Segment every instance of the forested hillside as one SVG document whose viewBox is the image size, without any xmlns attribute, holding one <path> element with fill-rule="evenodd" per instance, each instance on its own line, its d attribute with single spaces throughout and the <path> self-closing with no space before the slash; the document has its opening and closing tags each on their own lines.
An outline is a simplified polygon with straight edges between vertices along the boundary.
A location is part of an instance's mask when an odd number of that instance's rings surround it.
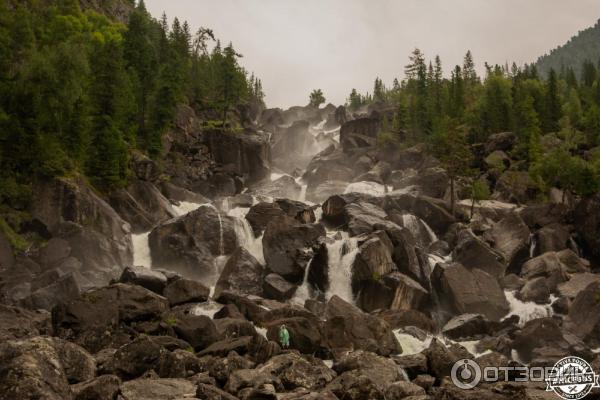
<svg viewBox="0 0 600 400">
<path fill-rule="evenodd" d="M 596 65 L 600 62 L 600 20 L 594 26 L 578 32 L 578 34 L 572 37 L 567 43 L 552 50 L 548 53 L 538 58 L 536 66 L 542 76 L 547 77 L 551 69 L 565 73 L 574 73 L 578 78 L 586 79 L 586 75 L 591 74 L 591 66 Z"/>
<path fill-rule="evenodd" d="M 237 107 L 249 103 L 262 103 L 261 82 L 248 74 L 239 64 L 240 57 L 231 44 L 222 47 L 208 28 L 192 32 L 188 24 L 175 18 L 169 25 L 165 16 L 158 21 L 148 14 L 142 0 L 135 8 L 129 1 L 110 6 L 102 13 L 103 2 L 85 1 L 83 12 L 77 0 L 42 1 L 30 0 L 17 2 L 2 0 L 0 4 L 0 205 L 23 210 L 27 208 L 32 184 L 37 178 L 76 175 L 83 175 L 101 192 L 126 185 L 130 177 L 129 157 L 134 150 L 143 152 L 160 161 L 163 137 L 172 124 L 178 104 L 189 104 L 212 126 L 234 129 L 241 124 Z M 123 14 L 129 8 L 130 15 Z"/>
<path fill-rule="evenodd" d="M 390 89 L 379 79 L 375 80 L 373 94 L 360 94 L 353 89 L 346 103 L 350 109 L 360 113 L 365 107 L 385 113 L 383 132 L 378 137 L 383 146 L 394 144 L 400 147 L 421 142 L 428 142 L 431 151 L 443 162 L 448 170 L 459 176 L 479 177 L 482 159 L 477 162 L 481 143 L 485 143 L 492 134 L 509 131 L 516 133 L 517 145 L 509 154 L 494 154 L 495 159 L 485 159 L 487 163 L 496 164 L 495 175 L 486 174 L 486 182 L 495 182 L 497 175 L 510 166 L 510 170 L 528 172 L 532 183 L 542 200 L 550 187 L 558 187 L 570 193 L 589 195 L 600 189 L 600 75 L 595 66 L 590 64 L 584 79 L 576 79 L 575 74 L 551 70 L 547 79 L 543 78 L 534 65 L 493 66 L 485 64 L 487 73 L 483 78 L 477 75 L 472 54 L 467 52 L 462 66 L 455 66 L 446 79 L 439 56 L 429 63 L 417 48 L 410 57 L 410 62 L 405 69 L 406 79 L 400 82 L 396 79 Z"/>
</svg>

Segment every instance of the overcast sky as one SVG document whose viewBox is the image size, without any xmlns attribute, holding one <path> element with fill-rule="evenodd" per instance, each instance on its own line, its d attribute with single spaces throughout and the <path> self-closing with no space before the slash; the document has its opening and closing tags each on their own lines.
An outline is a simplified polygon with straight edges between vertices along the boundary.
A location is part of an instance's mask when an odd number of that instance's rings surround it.
<svg viewBox="0 0 600 400">
<path fill-rule="evenodd" d="M 440 54 L 446 75 L 456 63 L 461 63 L 466 50 L 472 50 L 478 70 L 482 71 L 484 61 L 491 63 L 533 62 L 541 54 L 566 41 L 578 31 L 593 25 L 600 17 L 600 0 L 228 0 L 146 0 L 147 9 L 158 18 L 164 10 L 171 19 L 175 16 L 188 21 L 194 32 L 199 26 L 211 27 L 224 44 L 232 41 L 236 49 L 244 55 L 243 65 L 262 79 L 268 105 L 282 107 L 307 104 L 310 90 L 321 87 L 327 99 L 335 104 L 342 104 L 353 86 L 363 92 L 372 90 L 374 78 L 378 75 L 389 86 L 395 77 L 403 78 L 403 68 L 411 51 L 417 46 L 430 58 Z"/>
</svg>

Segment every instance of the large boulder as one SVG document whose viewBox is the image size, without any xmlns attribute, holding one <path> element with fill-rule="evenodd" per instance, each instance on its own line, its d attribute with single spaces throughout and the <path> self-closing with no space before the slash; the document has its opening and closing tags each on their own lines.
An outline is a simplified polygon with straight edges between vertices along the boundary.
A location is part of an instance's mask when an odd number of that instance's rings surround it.
<svg viewBox="0 0 600 400">
<path fill-rule="evenodd" d="M 56 306 L 52 312 L 52 323 L 56 334 L 62 336 L 75 339 L 86 348 L 91 351 L 98 351 L 104 347 L 105 334 L 115 330 L 122 323 L 129 323 L 137 321 L 145 321 L 159 318 L 169 307 L 168 300 L 142 287 L 123 284 L 116 284 L 110 286 L 90 291 L 83 294 L 78 298 Z"/>
<path fill-rule="evenodd" d="M 540 254 L 552 251 L 560 251 L 566 249 L 570 238 L 570 234 L 569 230 L 564 224 L 553 223 L 545 226 L 536 233 L 537 243 L 536 251 Z"/>
<path fill-rule="evenodd" d="M 58 277 L 57 280 L 36 290 L 27 298 L 22 301 L 21 304 L 26 307 L 33 309 L 41 309 L 50 311 L 55 305 L 69 301 L 78 297 L 82 290 L 80 283 L 80 279 L 78 279 L 81 275 L 74 273 L 70 273 L 63 276 Z"/>
<path fill-rule="evenodd" d="M 71 386 L 75 400 L 111 400 L 115 399 L 119 392 L 121 381 L 116 375 L 101 375 L 99 377 Z"/>
<path fill-rule="evenodd" d="M 264 278 L 266 274 L 265 268 L 243 247 L 238 247 L 228 260 L 217 282 L 215 289 L 214 296 L 218 298 L 222 291 L 228 291 L 242 295 L 251 295 L 262 296 L 263 292 L 262 286 Z"/>
<path fill-rule="evenodd" d="M 344 207 L 344 218 L 347 223 L 349 234 L 353 236 L 369 233 L 375 230 L 374 226 L 377 224 L 386 225 L 387 213 L 374 204 L 367 202 L 359 202 L 357 203 L 349 204 Z"/>
<path fill-rule="evenodd" d="M 577 231 L 581 237 L 587 250 L 595 257 L 600 259 L 600 195 L 598 194 L 593 197 L 582 200 L 577 206 L 574 213 L 575 221 L 575 226 Z"/>
<path fill-rule="evenodd" d="M 151 370 L 157 368 L 163 358 L 167 355 L 168 351 L 160 345 L 147 337 L 141 337 L 123 346 L 117 350 L 104 368 L 109 370 L 113 373 L 125 379 L 134 379 Z"/>
<path fill-rule="evenodd" d="M 303 356 L 295 352 L 290 352 L 275 356 L 257 368 L 261 372 L 265 372 L 275 376 L 280 380 L 285 389 L 289 391 L 301 388 L 312 390 L 317 390 L 321 389 L 335 378 L 337 374 L 332 370 L 328 368 L 322 360 L 309 356 Z"/>
<path fill-rule="evenodd" d="M 267 335 L 267 339 L 277 342 L 279 341 L 279 330 L 281 325 L 285 325 L 290 334 L 290 348 L 295 349 L 304 354 L 313 354 L 321 349 L 322 343 L 322 336 L 319 325 L 314 318 L 308 318 L 299 316 L 277 319 L 264 324 L 268 327 Z"/>
<path fill-rule="evenodd" d="M 270 173 L 271 155 L 271 148 L 269 141 L 268 133 L 264 132 L 244 132 L 244 134 L 240 134 L 233 132 L 225 132 L 221 130 L 210 130 L 205 132 L 205 142 L 216 162 L 224 166 L 228 166 L 233 171 L 240 175 L 247 176 L 247 183 L 257 182 L 267 177 Z"/>
<path fill-rule="evenodd" d="M 569 330 L 580 338 L 591 344 L 592 346 L 597 347 L 600 343 L 600 281 L 597 280 L 591 283 L 576 296 L 569 309 L 569 313 L 565 321 L 565 328 Z"/>
<path fill-rule="evenodd" d="M 448 188 L 449 182 L 448 176 L 445 170 L 440 168 L 428 168 L 414 173 L 407 176 L 403 174 L 392 174 L 392 184 L 394 190 L 400 190 L 415 186 L 418 194 L 434 198 L 443 198 Z"/>
<path fill-rule="evenodd" d="M 123 219 L 130 223 L 133 233 L 146 232 L 159 223 L 175 217 L 176 213 L 168 199 L 163 196 L 163 195 L 153 183 L 141 180 L 133 181 L 126 189 L 121 189 L 113 191 L 109 197 L 110 203 Z"/>
<path fill-rule="evenodd" d="M 394 382 L 404 380 L 404 373 L 400 367 L 391 359 L 366 351 L 358 350 L 346 354 L 338 361 L 334 364 L 333 369 L 339 374 L 349 371 L 358 371 L 363 375 L 367 376 L 380 390 L 384 391 Z"/>
<path fill-rule="evenodd" d="M 363 374 L 358 370 L 351 370 L 343 373 L 331 382 L 326 388 L 339 398 L 350 400 L 384 400 L 385 398 L 383 393 L 378 387 L 370 378 Z"/>
<path fill-rule="evenodd" d="M 219 212 L 215 207 L 203 206 L 177 219 L 170 220 L 154 229 L 149 236 L 149 244 L 154 268 L 170 270 L 181 273 L 191 278 L 202 279 L 215 274 L 215 268 L 214 257 L 230 254 L 238 247 L 238 241 L 234 226 L 234 219 Z"/>
<path fill-rule="evenodd" d="M 512 149 L 516 142 L 517 138 L 514 132 L 500 132 L 489 136 L 485 144 L 485 153 L 489 154 L 495 151 L 507 151 Z"/>
<path fill-rule="evenodd" d="M 261 235 L 270 221 L 275 218 L 284 215 L 284 212 L 277 203 L 260 202 L 252 206 L 246 215 L 246 218 L 250 224 L 256 236 Z"/>
<path fill-rule="evenodd" d="M 0 305 L 0 342 L 3 342 L 14 339 L 18 339 L 41 335 L 50 334 L 52 329 L 50 317 L 49 313 L 41 311 L 33 311 L 21 308 L 4 305 Z"/>
<path fill-rule="evenodd" d="M 502 174 L 496 183 L 495 191 L 492 197 L 495 200 L 503 201 L 522 204 L 526 204 L 533 201 L 538 196 L 540 192 L 539 186 L 533 180 L 527 171 L 522 171 L 508 170 Z"/>
<path fill-rule="evenodd" d="M 375 146 L 377 141 L 377 136 L 381 127 L 381 122 L 379 118 L 364 117 L 349 121 L 341 126 L 340 135 L 340 143 L 345 152 L 349 152 L 354 149 Z"/>
<path fill-rule="evenodd" d="M 482 240 L 473 234 L 471 230 L 466 229 L 459 232 L 457 239 L 457 244 L 453 251 L 453 260 L 471 269 L 475 268 L 486 272 L 497 279 L 504 276 L 507 266 L 504 258 L 502 254 L 492 248 Z M 503 247 L 506 252 L 511 254 L 518 247 L 511 245 L 507 240 L 502 242 Z M 498 233 L 496 235 L 499 239 L 500 244 L 502 234 Z M 517 245 L 521 244 L 520 240 Z"/>
<path fill-rule="evenodd" d="M 196 385 L 186 379 L 168 378 L 156 378 L 150 379 L 140 378 L 123 383 L 121 387 L 120 396 L 122 400 L 177 400 L 187 398 L 195 398 L 197 390 Z"/>
<path fill-rule="evenodd" d="M 53 400 L 63 400 L 74 399 L 69 383 L 79 383 L 93 378 L 96 372 L 93 357 L 77 345 L 54 338 L 37 336 L 29 339 L 8 341 L 0 344 L 0 364 L 2 368 L 0 375 L 0 399 L 25 400 L 35 398 Z"/>
<path fill-rule="evenodd" d="M 132 244 L 130 234 L 130 226 L 102 199 L 81 179 L 58 178 L 53 180 L 38 182 L 34 185 L 35 191 L 33 195 L 32 214 L 36 219 L 42 222 L 53 236 L 65 239 L 71 247 L 71 255 L 82 262 L 84 270 L 106 271 L 115 268 L 120 268 L 126 265 L 131 265 L 132 259 Z"/>
<path fill-rule="evenodd" d="M 480 269 L 476 268 L 469 269 L 457 262 L 447 266 L 436 265 L 432 275 L 432 284 L 437 293 L 440 304 L 452 315 L 467 314 L 481 314 L 493 321 L 498 321 L 508 313 L 509 305 L 504 292 L 495 277 Z"/>
<path fill-rule="evenodd" d="M 167 284 L 167 278 L 163 273 L 143 267 L 126 267 L 123 271 L 119 280 L 122 284 L 123 283 L 141 286 L 158 294 L 162 295 L 163 291 Z"/>
<path fill-rule="evenodd" d="M 360 239 L 358 245 L 359 247 L 352 266 L 352 276 L 354 285 L 359 284 L 360 281 L 377 280 L 381 277 L 391 272 L 395 269 L 395 265 L 392 259 L 393 246 L 387 234 L 383 231 L 377 231 L 372 234 Z"/>
<path fill-rule="evenodd" d="M 313 248 L 316 248 L 318 239 L 325 236 L 325 230 L 323 226 L 319 224 L 303 224 L 294 219 L 287 216 L 282 216 L 272 220 L 268 224 L 263 237 L 263 248 L 267 267 L 272 271 L 280 275 L 289 281 L 299 283 L 303 278 L 305 269 L 313 254 Z"/>
<path fill-rule="evenodd" d="M 451 225 L 455 223 L 456 219 L 447 210 L 444 201 L 424 196 L 418 196 L 407 194 L 390 193 L 385 199 L 384 209 L 389 215 L 393 211 L 412 214 L 418 217 L 427 223 L 436 234 L 440 235 L 445 233 Z"/>
<path fill-rule="evenodd" d="M 530 232 L 527 226 L 517 214 L 510 214 L 494 224 L 490 230 L 486 232 L 486 238 L 493 243 L 493 248 L 502 255 L 509 269 L 518 269 L 519 264 L 529 255 L 529 250 Z M 466 262 L 462 261 L 465 266 L 468 266 Z"/>
<path fill-rule="evenodd" d="M 195 315 L 192 310 L 185 306 L 178 306 L 164 313 L 161 317 L 173 330 L 179 338 L 189 343 L 196 351 L 200 351 L 218 341 L 219 337 L 217 329 L 212 319 L 205 315 Z"/>
<path fill-rule="evenodd" d="M 201 302 L 207 301 L 210 294 L 210 289 L 198 281 L 190 280 L 184 278 L 180 278 L 168 284 L 164 290 L 164 296 L 168 299 L 171 306 L 174 306 L 186 303 Z"/>
<path fill-rule="evenodd" d="M 264 294 L 266 298 L 274 299 L 280 301 L 285 301 L 291 299 L 295 292 L 298 287 L 288 282 L 282 277 L 279 275 L 274 273 L 270 273 L 264 278 L 264 282 L 263 286 Z"/>
<path fill-rule="evenodd" d="M 360 349 L 373 352 L 385 356 L 395 353 L 401 352 L 401 348 L 388 324 L 378 317 L 364 313 L 356 307 L 346 302 L 337 296 L 333 296 L 327 304 L 325 312 L 326 321 L 323 327 L 323 340 L 329 348 L 335 351 L 341 351 L 351 349 Z"/>
</svg>

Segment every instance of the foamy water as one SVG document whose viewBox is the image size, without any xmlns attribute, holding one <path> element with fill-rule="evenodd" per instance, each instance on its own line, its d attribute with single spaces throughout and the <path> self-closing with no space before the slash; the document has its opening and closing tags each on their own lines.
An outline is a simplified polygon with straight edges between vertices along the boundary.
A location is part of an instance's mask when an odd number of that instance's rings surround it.
<svg viewBox="0 0 600 400">
<path fill-rule="evenodd" d="M 347 232 L 341 232 L 343 238 L 336 240 L 331 244 L 327 244 L 328 256 L 328 260 L 329 288 L 325 297 L 328 299 L 335 295 L 350 303 L 354 304 L 354 298 L 351 285 L 352 279 L 352 265 L 356 256 L 359 251 L 356 238 L 349 238 Z"/>
<path fill-rule="evenodd" d="M 514 291 L 504 291 L 509 304 L 510 310 L 505 318 L 515 315 L 520 317 L 519 325 L 522 326 L 527 322 L 534 319 L 547 317 L 551 317 L 553 313 L 551 303 L 542 305 L 532 302 L 524 302 L 516 298 Z M 551 298 L 552 300 L 556 298 Z"/>
<path fill-rule="evenodd" d="M 355 182 L 348 185 L 343 193 L 363 193 L 375 196 L 382 196 L 386 194 L 386 187 L 383 185 L 376 182 L 366 181 L 359 182 Z"/>
<path fill-rule="evenodd" d="M 152 264 L 150 249 L 149 244 L 149 237 L 150 231 L 145 233 L 132 235 L 133 255 L 133 266 L 142 266 L 147 268 L 151 268 Z"/>
</svg>

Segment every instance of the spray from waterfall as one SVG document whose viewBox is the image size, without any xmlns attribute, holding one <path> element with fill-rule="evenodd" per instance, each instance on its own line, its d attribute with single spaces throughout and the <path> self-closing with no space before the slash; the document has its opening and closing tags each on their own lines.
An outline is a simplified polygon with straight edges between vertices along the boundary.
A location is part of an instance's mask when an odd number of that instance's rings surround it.
<svg viewBox="0 0 600 400">
<path fill-rule="evenodd" d="M 328 255 L 329 279 L 329 288 L 325 297 L 328 299 L 336 295 L 348 302 L 354 303 L 354 297 L 352 291 L 352 266 L 355 258 L 359 250 L 356 238 L 349 238 L 347 233 L 342 232 L 342 237 L 332 243 L 327 245 Z"/>
</svg>

